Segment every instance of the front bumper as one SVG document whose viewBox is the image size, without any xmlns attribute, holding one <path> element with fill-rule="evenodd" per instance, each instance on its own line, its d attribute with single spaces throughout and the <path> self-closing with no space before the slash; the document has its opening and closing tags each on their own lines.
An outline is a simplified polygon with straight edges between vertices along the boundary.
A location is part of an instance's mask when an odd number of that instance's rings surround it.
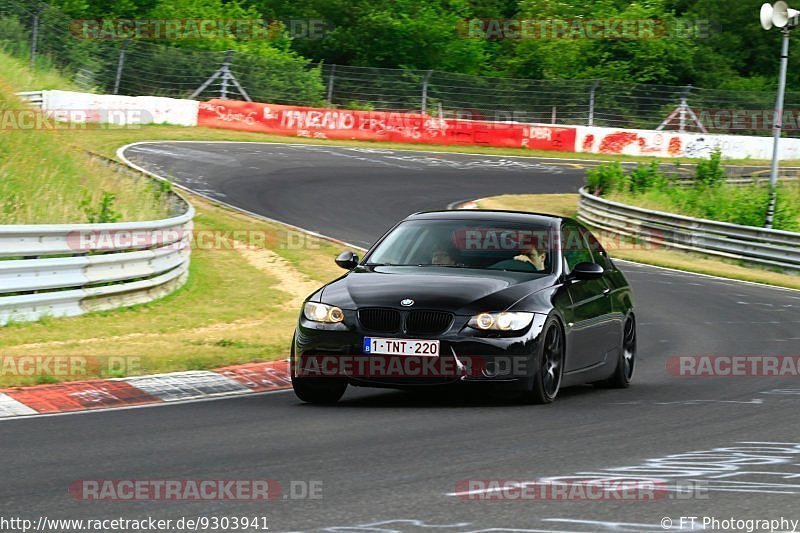
<svg viewBox="0 0 800 533">
<path fill-rule="evenodd" d="M 305 377 L 324 377 L 345 379 L 353 385 L 377 387 L 408 388 L 464 383 L 479 383 L 501 385 L 505 388 L 524 386 L 537 367 L 538 342 L 546 316 L 537 314 L 530 327 L 514 336 L 485 334 L 465 327 L 469 317 L 457 317 L 450 329 L 444 333 L 433 336 L 409 335 L 402 333 L 389 334 L 367 331 L 360 326 L 353 311 L 345 311 L 345 320 L 338 324 L 320 324 L 301 317 L 296 330 L 291 367 L 293 379 Z M 365 354 L 363 350 L 363 338 L 376 336 L 402 339 L 407 338 L 440 340 L 439 356 L 396 356 Z"/>
</svg>

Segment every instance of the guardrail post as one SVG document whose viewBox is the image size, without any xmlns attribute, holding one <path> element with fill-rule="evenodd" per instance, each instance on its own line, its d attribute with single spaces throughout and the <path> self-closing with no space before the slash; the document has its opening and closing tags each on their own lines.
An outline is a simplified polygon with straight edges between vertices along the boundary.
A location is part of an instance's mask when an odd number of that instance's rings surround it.
<svg viewBox="0 0 800 533">
<path fill-rule="evenodd" d="M 587 126 L 593 126 L 594 118 L 595 106 L 596 90 L 600 84 L 600 80 L 594 80 L 591 86 L 590 93 L 588 115 Z"/>
<path fill-rule="evenodd" d="M 118 93 L 125 60 L 126 48 L 128 44 L 127 40 L 122 43 L 120 48 L 114 83 L 113 94 L 117 95 Z"/>
<path fill-rule="evenodd" d="M 329 76 L 328 82 L 326 103 L 326 107 L 330 108 L 332 105 L 332 101 L 334 86 L 335 68 L 336 64 L 332 64 Z"/>
<path fill-rule="evenodd" d="M 679 111 L 679 132 L 684 134 L 686 123 L 686 117 L 688 105 L 688 96 L 691 89 L 691 85 L 689 85 L 684 88 L 684 91 L 681 97 Z"/>
<path fill-rule="evenodd" d="M 784 97 L 786 81 L 786 75 L 788 62 L 789 40 L 789 28 L 784 28 L 783 32 L 779 78 L 779 85 L 773 117 L 773 150 L 770 171 L 770 197 L 765 222 L 765 228 L 772 228 L 776 199 L 776 190 L 778 174 L 779 156 L 779 144 L 782 132 Z"/>
<path fill-rule="evenodd" d="M 37 51 L 38 31 L 41 12 L 43 11 L 46 6 L 46 4 L 34 13 L 32 23 L 31 43 L 30 50 L 30 67 L 33 69 L 35 66 L 35 59 Z"/>
<path fill-rule="evenodd" d="M 220 94 L 220 99 L 227 99 L 228 85 L 228 75 L 230 67 L 231 59 L 233 54 L 233 50 L 227 50 L 225 57 L 224 62 L 221 69 L 222 74 Z"/>
<path fill-rule="evenodd" d="M 423 79 L 421 101 L 421 114 L 423 115 L 427 114 L 427 100 L 428 86 L 429 80 L 432 74 L 432 70 L 428 70 L 425 75 Z"/>
<path fill-rule="evenodd" d="M 220 99 L 227 99 L 228 85 L 229 80 L 234 85 L 241 95 L 246 101 L 252 101 L 247 93 L 230 70 L 230 65 L 234 50 L 227 50 L 221 67 L 216 71 L 199 87 L 189 96 L 189 99 L 193 99 L 200 95 L 214 80 L 221 77 L 221 84 Z"/>
</svg>

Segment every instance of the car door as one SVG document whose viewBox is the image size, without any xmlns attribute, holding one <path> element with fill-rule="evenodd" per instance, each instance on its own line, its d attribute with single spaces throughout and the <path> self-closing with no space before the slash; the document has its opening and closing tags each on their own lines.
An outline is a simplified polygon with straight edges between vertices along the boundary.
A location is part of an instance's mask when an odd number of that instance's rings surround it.
<svg viewBox="0 0 800 533">
<path fill-rule="evenodd" d="M 600 364 L 617 342 L 614 338 L 615 327 L 610 296 L 610 288 L 605 277 L 594 279 L 567 281 L 567 291 L 571 301 L 565 313 L 568 356 L 565 370 L 569 372 L 584 369 Z M 578 225 L 569 222 L 562 225 L 561 238 L 561 247 L 564 264 L 565 273 L 569 274 L 579 262 L 595 262 L 593 255 Z"/>
<path fill-rule="evenodd" d="M 631 305 L 630 287 L 622 274 L 613 263 L 605 250 L 597 239 L 589 230 L 580 225 L 580 230 L 592 253 L 595 262 L 605 268 L 604 279 L 610 291 L 609 296 L 611 305 L 613 324 L 613 330 L 609 332 L 609 339 L 607 343 L 614 348 L 618 348 L 622 338 L 624 323 Z"/>
</svg>

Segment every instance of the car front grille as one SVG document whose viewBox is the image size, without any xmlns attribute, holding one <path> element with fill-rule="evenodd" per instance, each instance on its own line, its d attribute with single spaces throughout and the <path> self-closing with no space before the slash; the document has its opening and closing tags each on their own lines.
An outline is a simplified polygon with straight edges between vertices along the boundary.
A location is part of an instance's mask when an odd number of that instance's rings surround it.
<svg viewBox="0 0 800 533">
<path fill-rule="evenodd" d="M 372 331 L 392 333 L 399 331 L 401 324 L 401 316 L 399 311 L 393 309 L 381 308 L 366 308 L 358 310 L 358 317 L 360 322 L 364 328 Z"/>
<path fill-rule="evenodd" d="M 453 314 L 447 312 L 423 310 L 416 310 L 410 312 L 407 317 L 405 327 L 407 333 L 414 334 L 431 335 L 441 333 L 447 330 L 453 322 Z"/>
<path fill-rule="evenodd" d="M 417 310 L 405 312 L 389 308 L 379 308 L 363 308 L 358 310 L 358 318 L 361 324 L 366 330 L 383 333 L 398 333 L 404 324 L 403 331 L 408 334 L 425 335 L 435 335 L 447 331 L 453 323 L 454 315 L 448 312 L 431 310 Z"/>
</svg>

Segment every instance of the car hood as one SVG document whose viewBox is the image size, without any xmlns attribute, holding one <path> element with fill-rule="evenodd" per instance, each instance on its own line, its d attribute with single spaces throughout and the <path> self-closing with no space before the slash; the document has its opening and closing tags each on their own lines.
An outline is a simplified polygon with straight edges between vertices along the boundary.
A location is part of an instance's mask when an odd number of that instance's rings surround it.
<svg viewBox="0 0 800 533">
<path fill-rule="evenodd" d="M 438 309 L 451 311 L 457 314 L 469 315 L 477 312 L 505 310 L 519 300 L 533 293 L 553 285 L 553 276 L 534 277 L 530 273 L 435 267 L 360 267 L 325 287 L 320 297 L 323 302 L 349 309 L 378 306 L 401 308 L 400 301 L 406 299 L 414 300 L 413 309 Z"/>
</svg>

